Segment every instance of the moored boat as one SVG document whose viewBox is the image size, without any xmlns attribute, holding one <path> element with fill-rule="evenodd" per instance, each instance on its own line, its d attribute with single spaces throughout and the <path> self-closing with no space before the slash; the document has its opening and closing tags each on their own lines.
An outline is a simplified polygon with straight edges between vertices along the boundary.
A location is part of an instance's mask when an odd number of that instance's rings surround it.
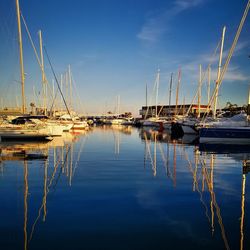
<svg viewBox="0 0 250 250">
<path fill-rule="evenodd" d="M 199 133 L 200 139 L 200 143 L 210 143 L 231 144 L 231 143 L 238 144 L 250 144 L 250 126 L 247 126 L 243 127 L 208 127 L 200 128 Z"/>
</svg>

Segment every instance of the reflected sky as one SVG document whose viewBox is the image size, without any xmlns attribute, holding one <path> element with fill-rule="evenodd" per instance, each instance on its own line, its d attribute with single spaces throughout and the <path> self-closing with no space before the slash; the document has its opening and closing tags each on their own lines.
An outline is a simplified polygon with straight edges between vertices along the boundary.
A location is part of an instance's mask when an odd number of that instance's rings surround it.
<svg viewBox="0 0 250 250">
<path fill-rule="evenodd" d="M 3 249 L 196 249 L 250 249 L 249 220 L 247 209 L 249 203 L 248 158 L 247 149 L 242 154 L 231 149 L 225 149 L 222 153 L 215 148 L 205 150 L 197 145 L 195 138 L 187 138 L 172 140 L 170 135 L 151 130 L 139 130 L 131 127 L 111 126 L 94 128 L 81 134 L 66 134 L 46 144 L 19 143 L 13 144 L 1 144 L 0 167 L 0 210 L 2 217 L 0 224 L 0 243 Z"/>
</svg>

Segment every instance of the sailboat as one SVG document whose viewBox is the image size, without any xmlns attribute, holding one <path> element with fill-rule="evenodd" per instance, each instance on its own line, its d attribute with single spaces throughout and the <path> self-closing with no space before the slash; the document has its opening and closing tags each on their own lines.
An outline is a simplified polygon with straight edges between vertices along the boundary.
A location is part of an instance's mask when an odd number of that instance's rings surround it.
<svg viewBox="0 0 250 250">
<path fill-rule="evenodd" d="M 233 143 L 238 144 L 250 144 L 250 88 L 249 90 L 248 97 L 248 101 L 247 114 L 245 117 L 245 121 L 241 124 L 237 124 L 233 125 L 228 123 L 228 120 L 221 122 L 218 126 L 218 124 L 207 127 L 201 128 L 199 132 L 200 140 L 201 143 L 208 143 L 229 144 Z M 220 75 L 219 75 L 215 90 L 213 95 L 210 101 L 210 104 L 215 97 L 215 101 L 218 94 L 218 89 L 222 82 L 223 77 L 226 71 L 235 48 L 244 23 L 250 8 L 250 0 L 248 2 L 243 15 L 232 45 L 230 50 L 225 64 Z"/>
<path fill-rule="evenodd" d="M 0 141 L 13 140 L 52 140 L 51 135 L 51 134 L 47 128 L 48 127 L 41 126 L 34 124 L 28 126 L 24 125 L 18 125 L 6 123 L 3 123 L 0 127 Z M 16 11 L 17 15 L 18 33 L 19 52 L 20 66 L 21 81 L 22 91 L 22 111 L 24 115 L 26 111 L 25 94 L 25 90 L 24 86 L 25 82 L 24 71 L 23 57 L 22 44 L 22 39 L 21 26 L 20 17 L 19 0 L 16 0 Z"/>
<path fill-rule="evenodd" d="M 250 90 L 249 88 L 247 114 L 240 114 L 233 117 L 220 122 L 214 123 L 208 127 L 204 127 L 200 129 L 199 133 L 200 139 L 200 143 L 214 143 L 225 144 L 229 143 L 229 144 L 233 143 L 242 144 L 250 144 Z M 241 119 L 235 119 L 235 117 L 238 118 L 238 117 Z"/>
<path fill-rule="evenodd" d="M 155 112 L 154 116 L 148 118 L 143 121 L 142 124 L 144 126 L 154 127 L 158 127 L 162 126 L 163 127 L 164 120 L 160 119 L 158 115 L 158 93 L 160 78 L 160 70 L 158 69 L 155 82 L 155 86 L 154 88 L 156 89 L 155 104 Z M 148 111 L 148 109 L 145 116 L 146 119 Z"/>
<path fill-rule="evenodd" d="M 199 69 L 199 75 L 198 88 L 196 93 L 193 99 L 192 104 L 195 99 L 197 96 L 198 109 L 198 113 L 196 117 L 192 117 L 188 116 L 189 111 L 191 110 L 191 105 L 186 115 L 187 116 L 182 119 L 177 121 L 174 127 L 172 127 L 172 130 L 182 130 L 180 131 L 174 131 L 179 133 L 188 134 L 198 134 L 199 132 L 199 127 L 201 127 L 201 113 L 200 109 L 201 105 L 201 88 L 203 80 L 205 77 L 207 71 L 208 73 L 209 83 L 210 81 L 210 69 L 211 65 L 209 64 L 205 73 L 202 78 L 202 69 L 200 64 Z M 224 42 L 226 27 L 223 27 L 222 36 L 220 42 L 221 46 L 220 47 L 220 51 L 218 67 L 218 71 L 217 75 L 215 91 L 216 93 L 214 101 L 213 120 L 213 122 L 216 118 L 216 112 L 218 93 L 219 87 L 219 83 L 218 85 L 221 75 L 221 71 L 222 61 Z M 209 110 L 211 105 L 209 102 L 207 107 Z M 210 90 L 207 91 L 210 92 Z"/>
<path fill-rule="evenodd" d="M 200 143 L 207 143 L 232 144 L 230 143 L 239 144 L 250 144 L 250 124 L 249 115 L 248 115 L 245 122 L 245 126 L 230 126 L 230 124 L 226 121 L 222 122 L 218 125 L 207 127 L 201 127 L 199 131 Z"/>
</svg>

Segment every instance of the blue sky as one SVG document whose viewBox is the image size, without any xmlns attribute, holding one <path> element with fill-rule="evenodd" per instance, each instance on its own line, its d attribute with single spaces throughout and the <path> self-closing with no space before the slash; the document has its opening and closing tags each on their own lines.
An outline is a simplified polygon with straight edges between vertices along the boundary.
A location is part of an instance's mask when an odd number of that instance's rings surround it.
<svg viewBox="0 0 250 250">
<path fill-rule="evenodd" d="M 197 88 L 199 63 L 205 69 L 219 41 L 223 26 L 226 25 L 225 50 L 224 60 L 231 45 L 246 4 L 246 0 L 150 0 L 70 0 L 35 0 L 31 1 L 20 0 L 20 8 L 25 18 L 36 46 L 39 46 L 37 33 L 40 28 L 43 33 L 43 40 L 51 58 L 53 65 L 58 76 L 66 71 L 68 64 L 71 65 L 77 91 L 74 96 L 75 105 L 80 112 L 95 113 L 115 110 L 116 96 L 120 94 L 122 111 L 131 111 L 136 115 L 141 106 L 145 104 L 145 86 L 147 82 L 149 95 L 153 95 L 153 86 L 158 66 L 161 70 L 159 94 L 159 104 L 168 103 L 168 91 L 170 75 L 173 71 L 176 81 L 178 69 L 182 69 L 182 78 L 180 90 L 180 101 L 185 97 L 185 103 L 190 102 Z M 17 36 L 15 9 L 15 1 L 1 0 L 0 5 L 0 96 L 1 100 L 0 105 L 13 106 L 20 103 L 20 91 Z M 248 56 L 250 52 L 249 28 L 250 20 L 248 16 L 242 32 L 236 50 L 221 88 L 219 105 L 223 106 L 228 100 L 234 103 L 242 104 L 246 102 L 250 79 L 250 60 Z M 33 90 L 35 85 L 37 106 L 41 84 L 41 74 L 32 49 L 23 26 L 24 59 L 26 76 L 26 86 L 27 104 L 34 99 Z M 218 53 L 212 65 L 212 80 L 215 81 Z M 52 75 L 46 58 L 46 76 L 51 81 Z M 204 84 L 202 102 L 207 103 L 206 83 Z M 172 100 L 175 101 L 175 80 Z"/>
</svg>

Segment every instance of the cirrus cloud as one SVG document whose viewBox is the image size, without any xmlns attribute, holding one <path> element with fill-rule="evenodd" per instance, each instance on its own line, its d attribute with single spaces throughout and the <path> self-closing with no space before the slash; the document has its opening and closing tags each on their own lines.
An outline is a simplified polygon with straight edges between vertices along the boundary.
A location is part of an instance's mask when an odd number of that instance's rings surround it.
<svg viewBox="0 0 250 250">
<path fill-rule="evenodd" d="M 137 38 L 144 41 L 153 42 L 157 41 L 160 37 L 170 29 L 169 23 L 173 18 L 179 14 L 184 11 L 195 7 L 204 3 L 204 0 L 175 0 L 171 8 L 168 9 L 155 16 L 152 17 L 147 20 L 146 21 L 140 32 L 137 34 Z"/>
</svg>

